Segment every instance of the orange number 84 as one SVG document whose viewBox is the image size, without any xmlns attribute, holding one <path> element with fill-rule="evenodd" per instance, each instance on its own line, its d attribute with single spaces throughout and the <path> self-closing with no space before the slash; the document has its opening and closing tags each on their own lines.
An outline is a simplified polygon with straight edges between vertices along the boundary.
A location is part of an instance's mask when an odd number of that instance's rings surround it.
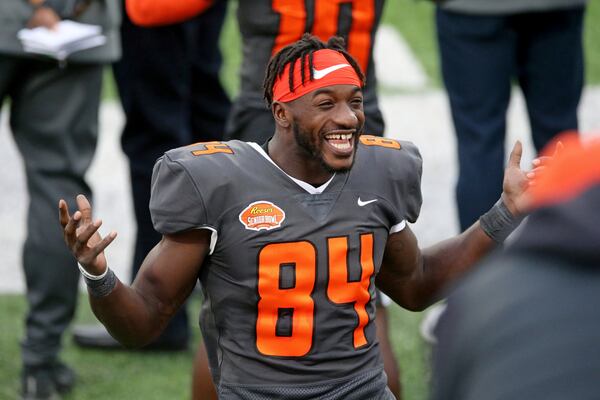
<svg viewBox="0 0 600 400">
<path fill-rule="evenodd" d="M 191 153 L 195 156 L 208 155 L 218 153 L 234 154 L 233 150 L 225 143 L 217 141 L 213 141 L 211 142 L 202 142 L 196 143 L 190 146 L 202 145 L 206 148 L 202 150 L 195 150 Z"/>
<path fill-rule="evenodd" d="M 259 298 L 256 326 L 257 348 L 263 355 L 296 357 L 306 355 L 312 347 L 315 305 L 312 295 L 316 281 L 316 250 L 313 244 L 307 241 L 268 244 L 259 252 L 258 276 L 258 288 Z M 348 267 L 347 263 L 348 241 L 347 237 L 328 238 L 328 257 L 329 279 L 326 296 L 335 304 L 353 304 L 358 320 L 353 333 L 353 344 L 356 349 L 368 344 L 364 330 L 369 321 L 369 316 L 365 308 L 371 298 L 369 288 L 374 269 L 373 256 L 373 233 L 361 235 L 360 261 L 362 269 L 360 281 L 348 282 Z M 291 310 L 292 320 L 292 327 L 290 336 L 277 335 L 277 327 L 281 310 Z M 293 288 L 280 288 L 281 269 L 282 265 L 294 265 L 295 275 Z"/>
<path fill-rule="evenodd" d="M 401 144 L 397 141 L 392 139 L 375 136 L 369 135 L 360 135 L 360 141 L 363 145 L 370 146 L 377 146 L 394 149 L 401 149 Z"/>
</svg>

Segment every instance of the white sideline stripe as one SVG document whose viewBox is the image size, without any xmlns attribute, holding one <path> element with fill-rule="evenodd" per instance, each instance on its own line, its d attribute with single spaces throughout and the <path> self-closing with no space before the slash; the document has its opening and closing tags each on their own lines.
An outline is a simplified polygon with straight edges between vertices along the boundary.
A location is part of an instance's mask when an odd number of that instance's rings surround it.
<svg viewBox="0 0 600 400">
<path fill-rule="evenodd" d="M 414 90 L 426 88 L 428 81 L 427 76 L 421 64 L 399 32 L 394 28 L 388 25 L 381 25 L 378 30 L 374 50 L 374 55 L 376 71 L 379 83 L 392 88 Z"/>
</svg>

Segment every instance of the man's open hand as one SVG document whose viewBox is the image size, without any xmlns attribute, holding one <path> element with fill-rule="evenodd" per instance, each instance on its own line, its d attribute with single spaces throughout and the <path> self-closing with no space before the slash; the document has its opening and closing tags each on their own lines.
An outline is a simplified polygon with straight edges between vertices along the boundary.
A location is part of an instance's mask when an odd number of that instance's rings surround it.
<svg viewBox="0 0 600 400">
<path fill-rule="evenodd" d="M 42 6 L 35 9 L 33 14 L 27 23 L 27 28 L 44 27 L 50 29 L 54 29 L 55 27 L 61 19 L 59 16 L 52 8 Z"/>
<path fill-rule="evenodd" d="M 517 141 L 514 146 L 511 152 L 504 176 L 502 198 L 505 204 L 513 215 L 522 215 L 527 213 L 530 208 L 530 199 L 527 190 L 530 186 L 536 185 L 537 178 L 544 170 L 549 162 L 560 152 L 563 147 L 562 143 L 558 142 L 553 155 L 536 158 L 532 162 L 532 169 L 528 172 L 522 170 L 520 165 L 522 154 L 522 145 L 520 141 Z"/>
<path fill-rule="evenodd" d="M 104 249 L 114 240 L 117 235 L 114 231 L 110 233 L 103 239 L 97 231 L 103 222 L 98 219 L 93 222 L 91 205 L 85 196 L 80 194 L 76 198 L 78 209 L 70 216 L 67 204 L 62 198 L 59 202 L 59 219 L 62 227 L 65 242 L 74 256 L 87 272 L 93 275 L 100 275 L 107 269 L 107 263 L 104 254 Z"/>
<path fill-rule="evenodd" d="M 514 146 L 510 154 L 507 167 L 505 169 L 503 184 L 502 200 L 513 215 L 520 215 L 525 211 L 520 209 L 520 200 L 524 193 L 528 187 L 528 179 L 525 171 L 522 170 L 520 165 L 523 149 L 521 141 L 517 141 Z"/>
</svg>

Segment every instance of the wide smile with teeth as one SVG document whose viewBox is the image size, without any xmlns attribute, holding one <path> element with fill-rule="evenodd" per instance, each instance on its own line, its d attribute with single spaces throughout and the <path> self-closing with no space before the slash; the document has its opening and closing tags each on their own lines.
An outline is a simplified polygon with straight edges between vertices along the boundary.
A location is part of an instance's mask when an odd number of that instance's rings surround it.
<svg viewBox="0 0 600 400">
<path fill-rule="evenodd" d="M 325 135 L 325 138 L 328 142 L 330 144 L 337 149 L 342 150 L 348 150 L 352 148 L 352 142 L 353 134 L 351 133 L 341 134 L 337 134 L 333 133 Z"/>
</svg>

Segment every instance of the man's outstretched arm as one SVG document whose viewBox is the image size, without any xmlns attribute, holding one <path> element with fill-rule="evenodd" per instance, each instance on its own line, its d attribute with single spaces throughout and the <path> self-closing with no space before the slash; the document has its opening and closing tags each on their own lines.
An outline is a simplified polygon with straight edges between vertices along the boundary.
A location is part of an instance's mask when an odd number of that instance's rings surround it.
<svg viewBox="0 0 600 400">
<path fill-rule="evenodd" d="M 109 287 L 108 293 L 100 296 L 93 290 L 88 290 L 92 310 L 113 336 L 124 345 L 130 347 L 137 347 L 145 345 L 157 337 L 194 288 L 203 261 L 209 250 L 210 232 L 206 230 L 192 230 L 172 235 L 165 235 L 145 259 L 131 287 L 123 284 L 117 279 L 113 286 Z M 92 275 L 101 275 L 108 270 L 104 249 L 116 238 L 116 233 L 112 232 L 103 239 L 99 234 L 100 220 L 92 221 L 92 209 L 86 197 L 80 194 L 77 198 L 78 210 L 70 216 L 65 200 L 59 201 L 59 215 L 66 244 L 85 271 Z"/>
<path fill-rule="evenodd" d="M 408 227 L 397 233 L 389 236 L 381 268 L 377 278 L 377 286 L 400 305 L 408 309 L 416 311 L 422 310 L 440 299 L 445 286 L 469 270 L 472 266 L 497 245 L 490 235 L 495 236 L 492 228 L 483 229 L 480 220 L 459 235 L 441 242 L 421 251 L 414 234 Z M 537 171 L 542 168 L 540 159 L 534 161 L 535 170 L 528 174 L 520 169 L 522 146 L 518 141 L 511 154 L 504 178 L 502 200 L 511 215 L 522 215 L 527 206 L 526 190 Z"/>
<path fill-rule="evenodd" d="M 412 311 L 421 311 L 440 299 L 444 287 L 467 271 L 480 259 L 495 247 L 495 243 L 481 228 L 478 221 L 466 231 L 455 237 L 448 239 L 422 251 L 419 249 L 416 237 L 409 227 L 389 237 L 380 271 L 377 277 L 377 287 L 385 293 L 401 306 Z"/>
</svg>

